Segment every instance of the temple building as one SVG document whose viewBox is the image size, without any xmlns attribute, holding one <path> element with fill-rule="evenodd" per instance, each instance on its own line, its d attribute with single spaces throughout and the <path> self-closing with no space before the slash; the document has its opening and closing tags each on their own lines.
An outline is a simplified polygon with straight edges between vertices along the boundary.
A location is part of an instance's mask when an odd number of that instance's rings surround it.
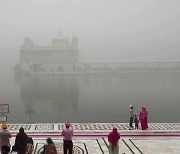
<svg viewBox="0 0 180 154">
<path fill-rule="evenodd" d="M 79 53 L 78 46 L 78 37 L 74 36 L 71 38 L 71 42 L 68 37 L 65 37 L 61 35 L 58 35 L 52 39 L 52 44 L 47 46 L 43 46 L 37 45 L 34 44 L 32 39 L 28 38 L 28 37 L 24 39 L 24 42 L 20 49 L 20 63 L 21 65 L 28 64 L 40 64 L 63 63 L 74 63 L 78 62 L 78 51 Z"/>
<path fill-rule="evenodd" d="M 78 37 L 74 36 L 71 39 L 67 37 L 61 36 L 63 35 L 58 35 L 52 39 L 52 44 L 50 45 L 42 46 L 34 44 L 32 39 L 26 37 L 23 44 L 20 48 L 20 59 L 19 64 L 15 65 L 14 69 L 16 74 L 83 74 L 106 73 L 144 73 L 180 73 L 180 61 L 166 61 L 162 62 L 160 61 L 144 62 L 140 61 L 132 62 L 123 62 L 119 61 L 105 62 L 101 61 L 97 62 L 83 62 L 78 60 L 79 53 L 78 46 Z"/>
</svg>

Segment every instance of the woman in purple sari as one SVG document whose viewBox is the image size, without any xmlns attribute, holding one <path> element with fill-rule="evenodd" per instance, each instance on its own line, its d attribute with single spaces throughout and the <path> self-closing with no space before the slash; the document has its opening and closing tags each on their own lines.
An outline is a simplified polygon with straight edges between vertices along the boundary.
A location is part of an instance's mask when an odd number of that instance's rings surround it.
<svg viewBox="0 0 180 154">
<path fill-rule="evenodd" d="M 142 109 L 139 115 L 139 118 L 141 122 L 141 126 L 142 130 L 144 130 L 148 129 L 148 112 L 145 107 L 142 107 Z"/>
</svg>

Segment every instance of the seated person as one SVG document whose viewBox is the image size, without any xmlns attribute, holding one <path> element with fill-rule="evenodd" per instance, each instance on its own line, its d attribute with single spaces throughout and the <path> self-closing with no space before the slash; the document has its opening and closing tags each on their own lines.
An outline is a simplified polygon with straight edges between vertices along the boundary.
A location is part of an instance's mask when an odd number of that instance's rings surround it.
<svg viewBox="0 0 180 154">
<path fill-rule="evenodd" d="M 34 149 L 33 142 L 32 138 L 30 137 L 28 137 L 27 146 L 27 154 L 32 154 Z"/>
</svg>

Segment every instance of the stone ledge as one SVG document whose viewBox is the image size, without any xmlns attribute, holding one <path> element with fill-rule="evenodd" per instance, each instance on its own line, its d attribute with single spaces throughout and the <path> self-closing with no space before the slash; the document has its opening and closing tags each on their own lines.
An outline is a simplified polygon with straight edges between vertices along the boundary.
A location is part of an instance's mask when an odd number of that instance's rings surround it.
<svg viewBox="0 0 180 154">
<path fill-rule="evenodd" d="M 142 134 L 161 133 L 180 133 L 180 123 L 149 123 L 149 129 L 147 130 L 130 130 L 129 128 L 129 124 L 127 123 L 72 123 L 72 124 L 74 131 L 75 134 L 87 134 L 91 135 L 92 134 L 96 135 L 97 134 L 105 134 L 109 133 L 112 129 L 113 127 L 117 127 L 120 133 L 123 134 Z M 64 127 L 64 123 L 38 123 L 36 124 L 8 124 L 8 129 L 13 133 L 17 133 L 20 127 L 23 127 L 27 133 L 33 133 L 31 134 L 38 133 L 60 133 L 63 127 Z"/>
</svg>

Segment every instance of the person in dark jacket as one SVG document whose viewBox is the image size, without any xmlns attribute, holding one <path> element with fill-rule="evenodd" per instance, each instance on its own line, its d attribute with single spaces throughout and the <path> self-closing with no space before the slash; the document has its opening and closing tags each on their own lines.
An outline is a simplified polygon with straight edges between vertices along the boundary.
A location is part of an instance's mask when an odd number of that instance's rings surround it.
<svg viewBox="0 0 180 154">
<path fill-rule="evenodd" d="M 19 130 L 19 132 L 16 136 L 15 143 L 16 150 L 18 154 L 25 154 L 27 149 L 28 136 L 27 135 L 24 131 L 24 128 L 21 127 Z"/>
</svg>

